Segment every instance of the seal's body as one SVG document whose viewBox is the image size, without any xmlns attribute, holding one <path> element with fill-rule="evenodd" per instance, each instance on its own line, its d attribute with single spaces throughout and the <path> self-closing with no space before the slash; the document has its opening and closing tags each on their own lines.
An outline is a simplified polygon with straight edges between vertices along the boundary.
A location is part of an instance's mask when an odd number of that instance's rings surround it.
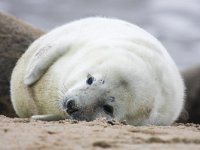
<svg viewBox="0 0 200 150">
<path fill-rule="evenodd" d="M 109 119 L 115 119 L 119 121 L 126 120 L 128 124 L 139 125 L 151 124 L 160 125 L 169 125 L 175 121 L 181 111 L 184 101 L 184 87 L 182 79 L 173 61 L 163 46 L 152 36 L 140 28 L 127 22 L 115 19 L 101 18 L 88 18 L 73 22 L 55 29 L 35 41 L 21 58 L 18 62 L 13 72 L 11 82 L 11 93 L 13 105 L 17 113 L 21 117 L 30 117 L 33 115 L 54 115 L 63 118 L 69 117 L 75 119 L 89 121 L 99 117 L 105 117 Z"/>
</svg>

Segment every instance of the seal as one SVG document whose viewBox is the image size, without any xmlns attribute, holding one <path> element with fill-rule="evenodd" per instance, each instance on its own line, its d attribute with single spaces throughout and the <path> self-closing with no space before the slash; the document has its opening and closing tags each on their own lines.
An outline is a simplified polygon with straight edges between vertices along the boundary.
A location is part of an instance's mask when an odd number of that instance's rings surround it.
<svg viewBox="0 0 200 150">
<path fill-rule="evenodd" d="M 11 92 L 12 102 L 16 112 L 21 117 L 29 117 L 33 116 L 34 119 L 49 120 L 59 118 L 69 118 L 90 121 L 100 117 L 122 121 L 126 120 L 127 124 L 138 125 L 144 125 L 148 124 L 159 125 L 170 125 L 177 119 L 182 109 L 184 102 L 184 84 L 181 76 L 175 64 L 166 50 L 158 40 L 144 30 L 133 24 L 121 20 L 109 18 L 91 17 L 72 22 L 57 28 L 44 35 L 31 44 L 31 45 L 18 62 L 12 73 L 11 86 Z"/>
<path fill-rule="evenodd" d="M 185 105 L 184 110 L 181 114 L 179 118 L 178 122 L 183 123 L 192 123 L 199 124 L 200 122 L 200 65 L 194 65 L 194 66 L 187 68 L 181 71 L 181 73 L 183 77 L 186 88 Z"/>
<path fill-rule="evenodd" d="M 11 104 L 10 93 L 10 83 L 9 83 L 11 76 L 12 71 L 17 61 L 20 57 L 25 51 L 32 42 L 44 33 L 42 30 L 38 29 L 15 17 L 3 12 L 0 12 L 0 65 L 0 114 L 9 117 L 15 117 L 17 116 Z"/>
</svg>

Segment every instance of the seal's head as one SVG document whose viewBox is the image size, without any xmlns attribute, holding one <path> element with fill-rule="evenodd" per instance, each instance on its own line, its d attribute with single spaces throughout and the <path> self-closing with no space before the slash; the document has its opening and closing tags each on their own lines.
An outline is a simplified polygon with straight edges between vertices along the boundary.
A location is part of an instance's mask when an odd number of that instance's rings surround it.
<svg viewBox="0 0 200 150">
<path fill-rule="evenodd" d="M 61 105 L 63 110 L 68 113 L 68 114 L 72 119 L 81 120 L 85 120 L 90 121 L 100 117 L 103 117 L 109 119 L 114 119 L 120 121 L 127 119 L 125 117 L 127 114 L 130 103 L 126 100 L 128 100 L 130 96 L 127 87 L 128 87 L 128 83 L 124 80 L 120 79 L 120 76 L 118 75 L 110 77 L 109 75 L 104 76 L 100 74 L 87 74 L 83 80 L 76 83 L 69 89 L 67 91 L 61 99 Z M 125 94 L 120 94 L 123 93 Z"/>
</svg>

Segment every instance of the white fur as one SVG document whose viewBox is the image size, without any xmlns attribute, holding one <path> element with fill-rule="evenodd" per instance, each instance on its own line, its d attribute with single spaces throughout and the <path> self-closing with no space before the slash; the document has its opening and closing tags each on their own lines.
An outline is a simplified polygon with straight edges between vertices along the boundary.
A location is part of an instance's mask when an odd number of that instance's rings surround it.
<svg viewBox="0 0 200 150">
<path fill-rule="evenodd" d="M 107 90 L 112 96 L 114 95 L 117 99 L 114 105 L 115 109 L 115 119 L 120 120 L 127 120 L 128 123 L 136 125 L 154 124 L 157 125 L 169 125 L 175 121 L 179 115 L 183 107 L 184 87 L 182 79 L 173 61 L 161 43 L 148 33 L 142 29 L 134 25 L 121 20 L 95 17 L 97 18 L 88 18 L 76 21 L 57 28 L 38 39 L 31 45 L 25 54 L 21 59 L 13 72 L 11 83 L 11 94 L 14 107 L 19 116 L 26 116 L 41 114 L 57 114 L 63 116 L 62 112 L 59 107 L 55 105 L 54 99 L 59 97 L 59 91 L 67 89 L 64 93 L 65 96 L 76 95 L 79 100 L 81 105 L 93 105 L 94 98 L 101 97 Z M 92 74 L 96 79 L 95 88 L 89 89 L 86 94 L 81 93 L 80 89 L 86 89 L 85 81 L 88 73 Z M 31 96 L 21 96 L 30 93 L 27 89 L 31 88 L 31 85 L 34 85 L 36 95 L 39 94 L 38 98 Z M 33 99 L 36 104 L 31 103 L 23 106 L 27 99 Z M 26 64 L 25 68 L 21 69 L 21 73 L 17 73 L 21 64 Z M 120 85 L 121 81 L 127 82 L 129 86 L 125 87 Z M 35 112 L 30 108 L 25 109 L 30 105 L 34 105 Z M 54 90 L 54 97 L 49 97 L 50 92 Z M 105 86 L 98 82 L 105 79 Z M 17 82 L 19 75 L 22 82 Z M 99 113 L 98 118 L 105 115 Z M 21 85 L 23 89 L 17 89 Z"/>
</svg>

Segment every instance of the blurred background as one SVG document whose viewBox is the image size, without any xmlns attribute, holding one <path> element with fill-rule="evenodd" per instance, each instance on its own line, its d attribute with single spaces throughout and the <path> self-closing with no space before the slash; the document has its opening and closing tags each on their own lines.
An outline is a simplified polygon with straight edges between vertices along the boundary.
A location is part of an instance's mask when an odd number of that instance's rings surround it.
<svg viewBox="0 0 200 150">
<path fill-rule="evenodd" d="M 149 32 L 159 39 L 167 49 L 177 64 L 180 69 L 184 69 L 188 67 L 200 64 L 200 0 L 169 0 L 165 1 L 157 0 L 108 0 L 104 1 L 100 0 L 34 0 L 0 0 L 0 11 L 3 11 L 18 17 L 33 25 L 46 31 L 68 22 L 85 17 L 92 16 L 102 16 L 118 18 L 123 19 L 132 23 L 136 24 Z"/>
</svg>

